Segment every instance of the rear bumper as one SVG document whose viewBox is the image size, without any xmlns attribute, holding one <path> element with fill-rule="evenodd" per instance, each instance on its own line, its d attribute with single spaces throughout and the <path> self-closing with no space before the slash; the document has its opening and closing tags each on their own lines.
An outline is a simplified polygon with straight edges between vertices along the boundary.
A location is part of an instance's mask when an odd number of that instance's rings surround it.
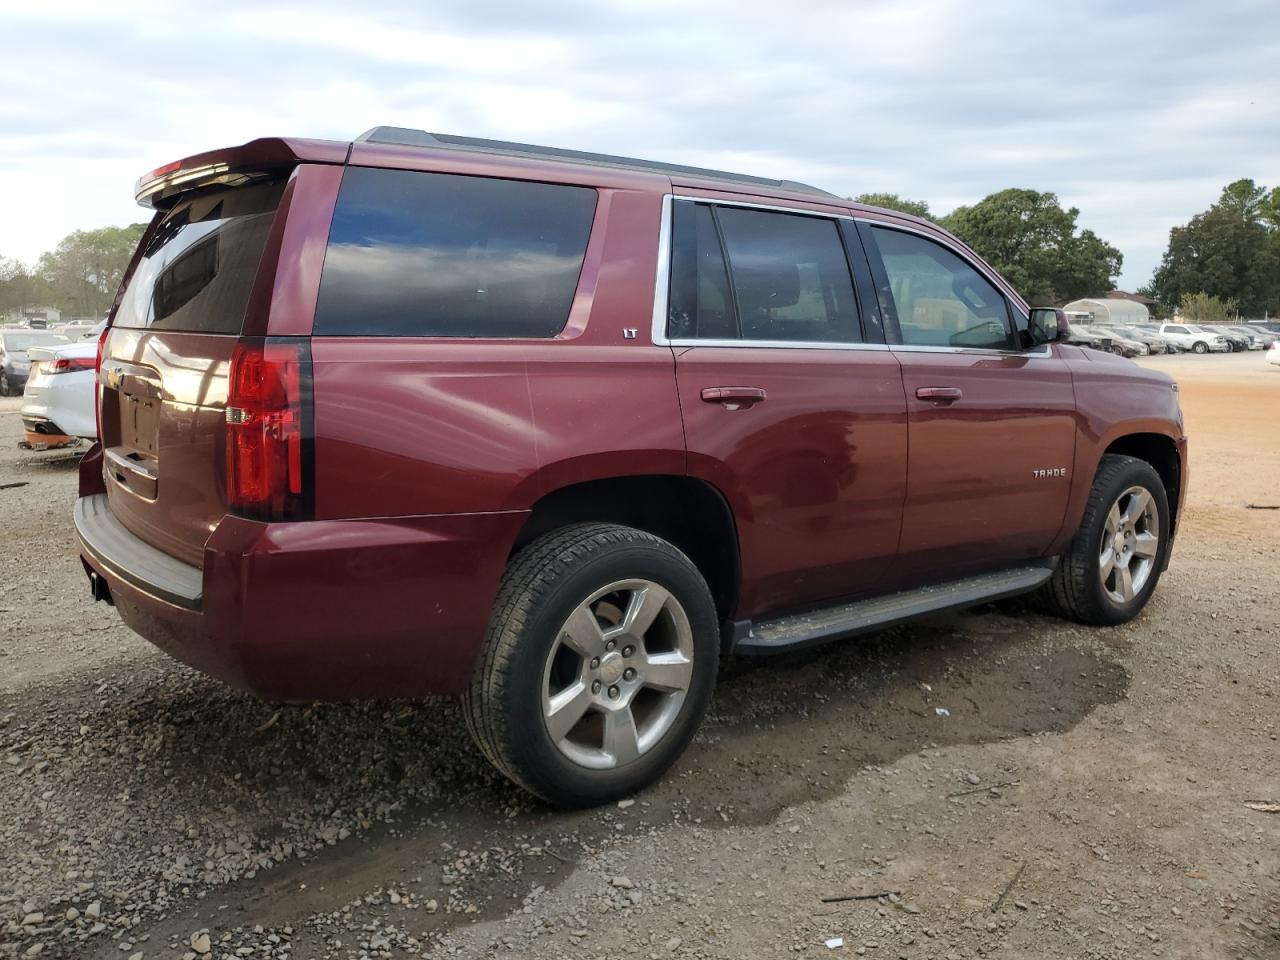
<svg viewBox="0 0 1280 960">
<path fill-rule="evenodd" d="M 102 578 L 125 624 L 172 656 L 199 670 L 268 699 L 320 700 L 460 694 L 470 681 L 510 546 L 526 516 L 524 512 L 266 524 L 227 515 L 205 545 L 202 568 L 186 565 L 141 542 L 112 516 L 104 494 L 82 496 L 75 509 L 81 556 L 97 597 L 105 593 L 93 577 Z"/>
<path fill-rule="evenodd" d="M 21 418 L 24 431 L 40 436 L 61 437 L 70 436 L 57 423 L 46 417 L 35 415 L 28 415 L 24 413 Z"/>
<path fill-rule="evenodd" d="M 56 424 L 58 431 L 67 435 L 93 439 L 97 429 L 94 405 L 95 395 L 92 371 L 47 376 L 42 374 L 28 381 L 24 389 L 24 400 L 20 413 L 24 421 L 48 421 Z"/>
</svg>

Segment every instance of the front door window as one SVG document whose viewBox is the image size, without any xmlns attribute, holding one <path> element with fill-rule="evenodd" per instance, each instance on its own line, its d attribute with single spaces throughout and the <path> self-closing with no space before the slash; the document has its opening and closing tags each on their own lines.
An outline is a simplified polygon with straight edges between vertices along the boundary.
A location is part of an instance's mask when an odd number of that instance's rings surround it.
<svg viewBox="0 0 1280 960">
<path fill-rule="evenodd" d="M 987 279 L 965 261 L 942 245 L 915 234 L 879 227 L 872 227 L 888 278 L 902 343 L 911 346 L 1015 350 L 1016 346 L 1010 326 L 1005 298 Z"/>
</svg>

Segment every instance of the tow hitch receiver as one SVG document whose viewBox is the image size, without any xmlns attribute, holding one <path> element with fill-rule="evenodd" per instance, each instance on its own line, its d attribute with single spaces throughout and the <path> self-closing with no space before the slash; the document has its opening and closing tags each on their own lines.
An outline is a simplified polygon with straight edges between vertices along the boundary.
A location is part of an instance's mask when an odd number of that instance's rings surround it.
<svg viewBox="0 0 1280 960">
<path fill-rule="evenodd" d="M 104 601 L 110 605 L 114 606 L 109 585 L 106 580 L 86 563 L 84 563 L 90 584 L 91 595 L 94 601 Z"/>
</svg>

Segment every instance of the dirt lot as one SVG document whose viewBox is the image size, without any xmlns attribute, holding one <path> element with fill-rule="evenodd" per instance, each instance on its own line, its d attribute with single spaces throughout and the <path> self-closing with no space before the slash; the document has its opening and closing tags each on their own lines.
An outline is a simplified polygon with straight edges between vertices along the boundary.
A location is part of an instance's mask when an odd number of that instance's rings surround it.
<svg viewBox="0 0 1280 960">
<path fill-rule="evenodd" d="M 1007 605 L 941 618 L 776 663 L 729 665 L 704 732 L 671 776 L 631 804 L 571 816 L 547 811 L 495 777 L 473 752 L 455 706 L 442 702 L 280 707 L 246 698 L 171 662 L 89 602 L 68 519 L 75 489 L 74 456 L 18 452 L 17 400 L 0 400 L 0 956 L 215 957 L 786 957 L 1280 957 L 1280 815 L 1251 811 L 1244 802 L 1280 797 L 1280 511 L 1245 506 L 1280 504 L 1280 373 L 1254 354 L 1151 359 L 1179 378 L 1193 447 L 1191 497 L 1172 566 L 1145 615 L 1123 628 L 1090 631 Z"/>
</svg>

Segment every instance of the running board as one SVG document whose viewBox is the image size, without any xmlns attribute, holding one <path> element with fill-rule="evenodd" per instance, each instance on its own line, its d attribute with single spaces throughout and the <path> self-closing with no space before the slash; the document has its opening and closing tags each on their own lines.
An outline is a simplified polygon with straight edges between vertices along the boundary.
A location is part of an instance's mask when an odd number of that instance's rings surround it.
<svg viewBox="0 0 1280 960">
<path fill-rule="evenodd" d="M 792 651 L 833 640 L 873 631 L 916 618 L 945 611 L 967 607 L 1032 591 L 1048 580 L 1058 563 L 1055 558 L 1040 564 L 1025 565 L 897 593 L 755 623 L 739 621 L 733 624 L 735 640 L 732 651 L 747 655 L 767 655 Z"/>
</svg>

